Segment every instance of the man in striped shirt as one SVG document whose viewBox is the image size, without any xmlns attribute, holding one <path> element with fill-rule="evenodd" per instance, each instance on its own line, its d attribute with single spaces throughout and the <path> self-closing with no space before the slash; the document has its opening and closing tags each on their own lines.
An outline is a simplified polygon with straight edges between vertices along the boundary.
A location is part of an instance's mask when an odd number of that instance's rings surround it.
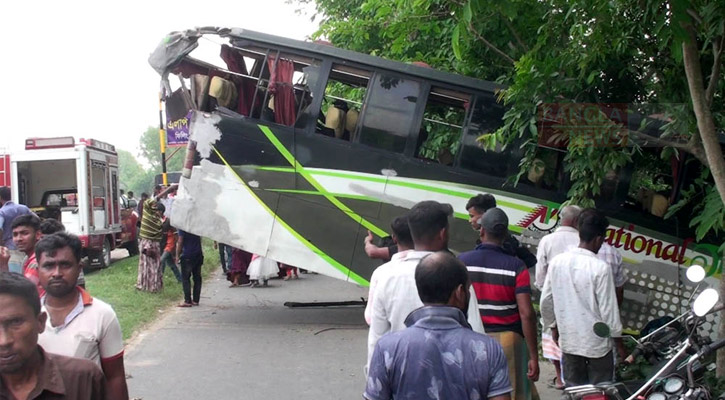
<svg viewBox="0 0 725 400">
<path fill-rule="evenodd" d="M 464 253 L 458 256 L 466 265 L 474 288 L 482 320 L 486 333 L 497 339 L 502 346 L 509 362 L 509 375 L 514 389 L 512 400 L 529 399 L 536 394 L 532 381 L 538 380 L 539 370 L 538 361 L 536 315 L 532 305 L 529 273 L 523 261 L 504 252 L 502 244 L 508 233 L 508 218 L 500 208 L 491 208 L 481 218 L 481 243 L 475 250 Z"/>
</svg>

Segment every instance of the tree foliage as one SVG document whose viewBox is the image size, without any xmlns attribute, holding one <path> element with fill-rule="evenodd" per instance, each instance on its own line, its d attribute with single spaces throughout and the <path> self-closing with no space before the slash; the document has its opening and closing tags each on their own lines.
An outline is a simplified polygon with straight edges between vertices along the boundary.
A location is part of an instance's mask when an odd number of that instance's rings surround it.
<svg viewBox="0 0 725 400">
<path fill-rule="evenodd" d="M 158 127 L 152 127 L 150 125 L 142 135 L 140 141 L 140 154 L 148 163 L 155 175 L 162 173 L 161 160 L 161 155 L 159 135 L 159 131 Z M 166 167 L 168 172 L 181 171 L 183 164 L 183 158 L 185 153 L 184 149 L 181 149 L 171 156 L 177 148 L 167 148 L 166 153 L 167 163 Z"/>
<path fill-rule="evenodd" d="M 119 162 L 119 170 L 120 188 L 126 191 L 130 191 L 134 192 L 135 197 L 139 199 L 141 192 L 152 193 L 153 185 L 153 174 L 144 168 L 131 153 L 125 150 L 118 150 Z"/>
<path fill-rule="evenodd" d="M 704 171 L 716 167 L 706 155 L 692 103 L 692 95 L 685 72 L 684 43 L 694 42 L 703 67 L 705 82 L 702 87 L 716 127 L 725 126 L 721 52 L 723 48 L 725 4 L 712 0 L 685 1 L 623 0 L 505 0 L 501 1 L 479 0 L 317 0 L 317 14 L 323 18 L 316 37 L 323 37 L 340 47 L 402 61 L 424 61 L 435 68 L 508 84 L 500 99 L 509 107 L 501 130 L 480 139 L 483 145 L 523 143 L 524 155 L 516 181 L 536 163 L 541 105 L 553 103 L 589 103 L 624 104 L 634 113 L 655 117 L 661 121 L 661 127 L 644 126 L 618 135 L 616 140 L 607 146 L 592 146 L 578 138 L 567 142 L 566 169 L 573 183 L 569 195 L 573 202 L 591 205 L 598 194 L 606 174 L 632 162 L 632 156 L 642 151 L 656 154 L 665 167 L 673 157 L 684 157 L 686 152 L 703 164 Z M 698 215 L 708 215 L 706 225 L 703 218 L 693 218 L 700 239 L 710 232 L 722 232 L 725 228 L 725 208 L 714 184 L 719 179 L 725 181 L 725 174 L 715 178 L 706 175 L 687 190 L 676 210 L 686 205 Z M 710 147 L 722 161 L 722 151 L 718 145 Z M 610 135 L 612 130 L 602 129 L 600 135 Z"/>
<path fill-rule="evenodd" d="M 162 173 L 160 154 L 160 143 L 159 139 L 158 128 L 152 127 L 148 127 L 139 140 L 140 155 L 139 156 L 142 162 L 130 152 L 123 150 L 118 150 L 121 189 L 133 191 L 137 199 L 142 192 L 153 193 L 155 175 Z M 185 149 L 179 149 L 167 162 L 167 172 L 181 171 Z M 167 158 L 174 152 L 175 148 L 167 148 Z"/>
<path fill-rule="evenodd" d="M 545 104 L 623 103 L 634 113 L 651 117 L 658 123 L 631 129 L 617 129 L 614 120 L 610 129 L 600 129 L 594 140 L 608 139 L 609 146 L 594 146 L 575 135 L 567 138 L 566 168 L 572 182 L 569 198 L 576 203 L 592 205 L 607 173 L 621 168 L 643 151 L 656 155 L 664 168 L 675 158 L 699 161 L 701 174 L 683 190 L 681 200 L 670 208 L 669 216 L 678 211 L 688 211 L 698 240 L 709 234 L 721 238 L 725 228 L 725 161 L 720 141 L 725 125 L 725 84 L 722 55 L 725 44 L 725 2 L 719 0 L 321 0 L 316 0 L 317 13 L 323 17 L 317 36 L 327 38 L 336 46 L 402 61 L 425 61 L 433 67 L 509 85 L 499 96 L 508 107 L 502 128 L 479 138 L 483 146 L 510 145 L 523 142 L 524 154 L 515 182 L 537 162 L 537 143 L 541 138 L 540 111 Z M 725 375 L 725 357 L 719 354 L 718 375 Z M 564 121 L 576 128 L 582 121 Z M 723 273 L 721 293 L 725 294 L 725 277 Z M 721 324 L 720 336 L 725 335 L 725 324 Z M 725 242 L 719 252 L 725 253 Z M 313 0 L 297 0 L 306 4 Z"/>
</svg>

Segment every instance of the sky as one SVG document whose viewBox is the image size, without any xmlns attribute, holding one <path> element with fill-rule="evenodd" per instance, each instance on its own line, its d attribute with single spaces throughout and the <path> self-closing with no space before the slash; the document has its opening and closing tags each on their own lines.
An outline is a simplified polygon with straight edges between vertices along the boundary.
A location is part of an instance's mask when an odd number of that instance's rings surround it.
<svg viewBox="0 0 725 400">
<path fill-rule="evenodd" d="M 41 0 L 8 2 L 0 15 L 0 26 L 4 32 L 0 40 L 0 64 L 2 124 L 0 128 L 0 152 L 22 150 L 25 138 L 67 136 L 98 139 L 137 155 L 140 135 L 150 126 L 158 127 L 158 96 L 160 77 L 148 64 L 147 59 L 156 46 L 169 32 L 203 26 L 237 27 L 303 40 L 316 31 L 316 24 L 310 21 L 311 8 L 301 15 L 294 12 L 300 7 L 296 4 L 286 4 L 284 0 L 191 1 L 187 0 L 107 1 L 65 0 Z"/>
</svg>

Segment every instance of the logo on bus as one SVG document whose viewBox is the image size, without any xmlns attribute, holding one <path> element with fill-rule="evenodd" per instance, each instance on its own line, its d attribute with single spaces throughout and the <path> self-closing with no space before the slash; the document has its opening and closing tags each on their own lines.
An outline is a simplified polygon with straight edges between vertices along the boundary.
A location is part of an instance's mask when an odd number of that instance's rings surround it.
<svg viewBox="0 0 725 400">
<path fill-rule="evenodd" d="M 680 243 L 669 243 L 639 234 L 635 230 L 635 225 L 631 224 L 625 227 L 607 229 L 605 241 L 621 251 L 636 254 L 642 254 L 646 257 L 652 257 L 659 260 L 668 261 L 681 266 L 689 266 L 695 264 L 703 266 L 706 270 L 708 276 L 717 276 L 722 273 L 722 264 L 717 245 L 697 243 L 693 238 L 686 238 Z M 558 208 L 542 205 L 537 207 L 522 220 L 517 225 L 523 228 L 535 231 L 550 233 L 558 226 Z M 686 255 L 689 246 L 694 254 L 691 258 Z"/>
</svg>

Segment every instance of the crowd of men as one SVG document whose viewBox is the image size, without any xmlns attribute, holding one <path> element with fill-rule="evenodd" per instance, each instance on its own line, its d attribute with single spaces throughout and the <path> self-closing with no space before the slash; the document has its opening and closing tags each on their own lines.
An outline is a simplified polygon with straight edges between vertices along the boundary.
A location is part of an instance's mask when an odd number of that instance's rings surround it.
<svg viewBox="0 0 725 400">
<path fill-rule="evenodd" d="M 616 249 L 604 243 L 608 220 L 594 208 L 584 210 L 574 205 L 566 206 L 559 213 L 560 227 L 542 239 L 535 257 L 510 234 L 508 217 L 489 193 L 474 196 L 467 204 L 471 225 L 479 237 L 476 249 L 454 256 L 448 249 L 450 205 L 427 200 L 416 204 L 406 215 L 396 218 L 391 225 L 394 244 L 381 247 L 374 245 L 370 235 L 364 241 L 368 256 L 390 260 L 374 270 L 370 283 L 370 293 L 364 316 L 369 325 L 366 400 L 434 398 L 454 398 L 537 399 L 535 383 L 539 377 L 537 317 L 533 307 L 531 281 L 541 292 L 544 356 L 555 362 L 557 377 L 549 385 L 559 388 L 614 380 L 615 349 L 620 357 L 624 356 L 621 341 L 596 336 L 592 328 L 596 322 L 607 323 L 614 338 L 622 335 L 618 306 L 624 282 L 621 257 Z M 528 272 L 535 266 L 535 280 Z"/>
<path fill-rule="evenodd" d="M 542 337 L 543 355 L 555 362 L 557 376 L 553 384 L 556 388 L 609 381 L 613 378 L 615 354 L 624 357 L 621 341 L 594 335 L 594 323 L 607 323 L 614 339 L 622 334 L 618 307 L 624 282 L 621 254 L 603 241 L 609 222 L 600 212 L 571 205 L 559 211 L 560 228 L 542 239 L 535 257 L 509 234 L 509 219 L 490 194 L 474 196 L 466 207 L 479 242 L 473 250 L 454 256 L 448 249 L 451 205 L 425 200 L 391 222 L 393 245 L 376 247 L 369 236 L 364 242 L 369 255 L 390 260 L 373 271 L 365 317 L 370 326 L 368 338 L 367 385 L 363 396 L 369 400 L 434 398 L 443 399 L 538 399 L 535 383 L 539 377 L 537 318 L 533 307 L 530 268 L 535 266 L 534 286 L 541 291 Z M 0 255 L 0 399 L 13 398 L 127 399 L 121 328 L 112 306 L 91 296 L 80 284 L 82 247 L 79 238 L 65 232 L 62 223 L 50 219 L 42 221 L 26 207 L 12 203 L 8 188 L 0 188 L 0 224 L 3 240 Z M 163 286 L 163 255 L 172 252 L 180 263 L 185 307 L 199 305 L 202 255 L 199 237 L 182 231 L 170 235 L 163 201 L 173 188 L 157 192 L 142 203 L 138 289 L 155 292 Z M 21 274 L 8 272 L 11 248 L 25 254 Z M 164 236 L 173 243 L 160 244 Z"/>
<path fill-rule="evenodd" d="M 115 313 L 110 305 L 90 295 L 83 287 L 80 278 L 82 271 L 82 244 L 77 236 L 65 232 L 63 225 L 58 220 L 48 219 L 43 221 L 26 207 L 12 203 L 8 187 L 1 187 L 0 192 L 3 233 L 9 232 L 12 239 L 12 247 L 25 255 L 20 273 L 9 272 L 10 244 L 6 241 L 0 249 L 0 399 L 129 399 L 124 368 L 124 349 L 120 325 Z"/>
</svg>

